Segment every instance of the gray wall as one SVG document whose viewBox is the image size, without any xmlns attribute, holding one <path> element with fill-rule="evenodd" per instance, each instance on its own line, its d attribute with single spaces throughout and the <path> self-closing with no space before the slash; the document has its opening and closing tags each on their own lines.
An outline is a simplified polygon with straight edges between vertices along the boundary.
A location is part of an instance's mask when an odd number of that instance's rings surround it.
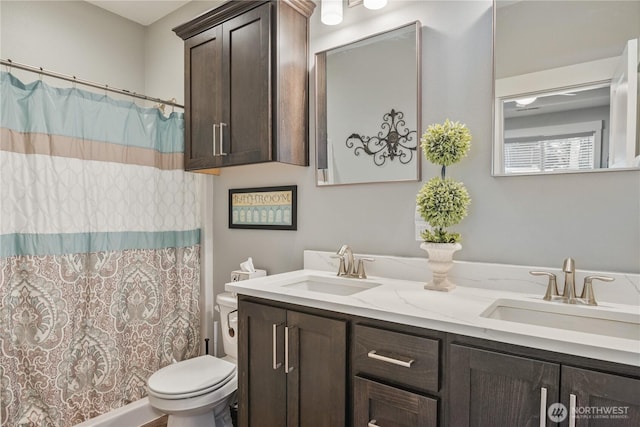
<svg viewBox="0 0 640 427">
<path fill-rule="evenodd" d="M 499 6 L 496 13 L 496 77 L 501 78 L 610 57 L 619 56 L 628 40 L 640 36 L 640 2 L 635 0 L 609 1 L 547 1 L 541 0 L 529 1 L 499 1 Z"/>
<path fill-rule="evenodd" d="M 144 47 L 144 27 L 82 1 L 11 1 L 1 0 L 0 5 L 0 56 L 4 59 L 9 59 L 64 74 L 74 75 L 79 78 L 98 82 L 140 93 L 145 90 Z M 38 78 L 35 74 L 12 70 L 22 79 L 29 82 Z M 45 81 L 56 86 L 64 86 L 68 84 L 61 80 L 45 77 Z"/>
</svg>

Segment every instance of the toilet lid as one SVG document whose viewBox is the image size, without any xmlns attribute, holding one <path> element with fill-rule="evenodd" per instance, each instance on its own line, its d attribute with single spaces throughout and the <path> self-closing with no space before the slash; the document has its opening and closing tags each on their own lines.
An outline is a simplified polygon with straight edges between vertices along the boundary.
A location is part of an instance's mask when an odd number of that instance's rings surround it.
<svg viewBox="0 0 640 427">
<path fill-rule="evenodd" d="M 148 386 L 150 390 L 158 394 L 169 395 L 182 395 L 196 393 L 205 389 L 214 389 L 216 385 L 228 382 L 229 378 L 235 374 L 236 366 L 230 362 L 207 355 L 202 356 L 172 364 L 162 368 L 149 377 L 148 382 Z"/>
</svg>

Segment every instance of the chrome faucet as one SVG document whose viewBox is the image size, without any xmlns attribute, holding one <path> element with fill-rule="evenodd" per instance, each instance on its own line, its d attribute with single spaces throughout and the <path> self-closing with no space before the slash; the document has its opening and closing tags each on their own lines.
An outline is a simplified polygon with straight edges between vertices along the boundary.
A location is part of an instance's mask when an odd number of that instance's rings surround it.
<svg viewBox="0 0 640 427">
<path fill-rule="evenodd" d="M 342 264 L 345 270 L 342 274 L 338 273 L 338 275 L 343 275 L 350 276 L 354 275 L 355 271 L 355 265 L 354 258 L 352 250 L 347 244 L 341 246 L 337 253 L 343 261 L 345 256 L 347 257 L 346 264 L 344 263 Z"/>
<path fill-rule="evenodd" d="M 564 260 L 563 265 L 562 271 L 565 273 L 565 277 L 563 293 L 563 298 L 565 298 L 567 303 L 572 304 L 576 304 L 575 273 L 575 262 L 573 258 L 569 257 Z"/>
<path fill-rule="evenodd" d="M 339 266 L 337 275 L 342 276 L 355 278 L 366 279 L 367 277 L 364 267 L 364 262 L 366 261 L 373 262 L 374 258 L 366 258 L 362 257 L 358 259 L 354 257 L 353 252 L 350 246 L 345 244 L 339 249 L 334 257 L 339 259 Z"/>
<path fill-rule="evenodd" d="M 564 260 L 562 270 L 565 274 L 565 278 L 563 294 L 559 295 L 557 287 L 556 275 L 552 273 L 541 271 L 529 271 L 533 275 L 541 275 L 548 276 L 548 285 L 543 300 L 550 301 L 558 300 L 570 304 L 582 304 L 596 306 L 597 304 L 593 290 L 592 284 L 593 280 L 599 280 L 607 282 L 612 282 L 614 278 L 606 276 L 599 276 L 595 275 L 585 277 L 582 292 L 579 298 L 576 296 L 575 281 L 575 263 L 574 259 L 570 257 Z"/>
</svg>

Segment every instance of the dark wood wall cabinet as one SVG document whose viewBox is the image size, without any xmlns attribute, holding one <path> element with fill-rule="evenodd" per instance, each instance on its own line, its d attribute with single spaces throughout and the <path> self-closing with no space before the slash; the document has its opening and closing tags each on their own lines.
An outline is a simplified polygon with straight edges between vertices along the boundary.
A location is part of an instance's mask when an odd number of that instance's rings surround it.
<svg viewBox="0 0 640 427">
<path fill-rule="evenodd" d="M 198 170 L 273 161 L 308 166 L 308 20 L 316 5 L 310 0 L 283 0 L 279 1 L 230 1 L 173 29 L 185 42 L 185 170 Z"/>
<path fill-rule="evenodd" d="M 271 426 L 441 427 L 550 426 L 573 427 L 640 426 L 640 368 L 635 367 L 420 328 L 307 307 L 265 300 L 241 295 L 239 305 L 239 424 L 244 427 Z"/>
</svg>

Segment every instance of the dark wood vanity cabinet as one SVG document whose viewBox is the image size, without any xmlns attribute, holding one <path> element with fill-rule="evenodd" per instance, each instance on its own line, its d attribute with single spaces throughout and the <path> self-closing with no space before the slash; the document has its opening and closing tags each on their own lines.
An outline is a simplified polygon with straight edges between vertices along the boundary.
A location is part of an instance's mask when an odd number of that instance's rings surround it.
<svg viewBox="0 0 640 427">
<path fill-rule="evenodd" d="M 240 300 L 239 305 L 239 396 L 239 426 L 321 426 L 332 427 L 345 425 L 346 404 L 347 340 L 347 325 L 345 321 Z"/>
<path fill-rule="evenodd" d="M 569 355 L 551 356 L 551 361 L 460 345 L 452 344 L 450 348 L 448 407 L 450 427 L 484 426 L 491 427 L 498 425 L 523 426 L 558 425 L 568 427 L 570 418 L 575 417 L 575 427 L 612 426 L 640 426 L 640 379 L 565 365 L 572 362 Z M 560 402 L 565 406 L 554 410 L 567 411 L 555 413 L 561 421 L 557 425 L 549 416 L 549 406 Z M 516 347 L 503 345 L 504 351 L 513 352 Z M 637 369 L 626 367 L 634 374 L 640 373 Z"/>
<path fill-rule="evenodd" d="M 575 406 L 575 427 L 640 426 L 640 368 L 636 367 L 448 333 L 241 295 L 239 299 L 239 383 L 238 387 L 239 425 L 245 427 L 325 426 L 384 427 L 437 427 L 554 426 L 569 427 L 569 411 Z M 561 404 L 566 408 L 567 417 L 557 424 L 549 417 L 551 404 Z"/>
<path fill-rule="evenodd" d="M 316 4 L 307 0 L 286 0 L 282 1 L 231 1 L 173 29 L 185 42 L 185 170 L 198 170 L 271 161 L 277 161 L 299 165 L 308 165 L 308 117 L 307 22 Z"/>
</svg>

